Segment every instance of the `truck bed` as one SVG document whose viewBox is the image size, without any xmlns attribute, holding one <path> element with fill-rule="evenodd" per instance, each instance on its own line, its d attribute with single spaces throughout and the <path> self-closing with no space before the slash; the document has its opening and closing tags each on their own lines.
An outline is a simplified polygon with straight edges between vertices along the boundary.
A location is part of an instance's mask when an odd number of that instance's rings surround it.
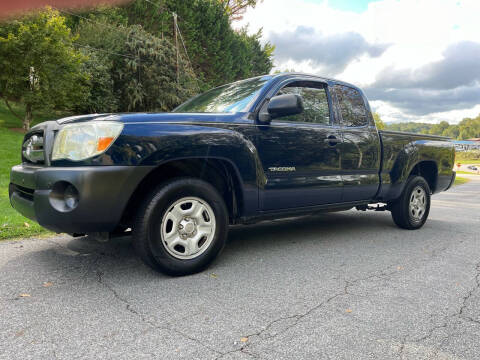
<svg viewBox="0 0 480 360">
<path fill-rule="evenodd" d="M 452 141 L 452 139 L 451 138 L 437 135 L 423 134 L 416 133 L 410 132 L 406 132 L 387 130 L 378 130 L 381 135 L 387 135 L 385 136 L 393 135 L 391 136 L 406 135 L 415 138 L 429 139 L 433 139 L 445 141 Z"/>
<path fill-rule="evenodd" d="M 382 156 L 380 176 L 381 182 L 379 194 L 379 199 L 386 200 L 396 199 L 400 194 L 404 184 L 412 171 L 417 171 L 420 175 L 437 179 L 431 182 L 431 191 L 434 193 L 445 190 L 450 186 L 455 153 L 453 144 L 450 138 L 442 136 L 385 130 L 378 130 L 382 147 Z M 422 163 L 423 169 L 415 170 L 415 165 Z"/>
</svg>

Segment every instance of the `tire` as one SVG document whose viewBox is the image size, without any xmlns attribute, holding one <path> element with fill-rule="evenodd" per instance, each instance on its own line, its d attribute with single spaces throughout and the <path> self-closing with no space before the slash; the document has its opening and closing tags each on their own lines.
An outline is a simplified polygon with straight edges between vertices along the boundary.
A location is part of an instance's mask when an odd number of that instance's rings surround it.
<svg viewBox="0 0 480 360">
<path fill-rule="evenodd" d="M 178 276 L 187 275 L 199 272 L 207 268 L 219 254 L 225 245 L 228 229 L 228 211 L 222 198 L 216 189 L 208 183 L 194 178 L 177 178 L 158 186 L 144 201 L 137 214 L 133 229 L 133 242 L 136 252 L 145 263 L 155 270 L 171 276 Z"/>
<path fill-rule="evenodd" d="M 421 228 L 427 220 L 429 214 L 431 201 L 430 189 L 428 184 L 424 178 L 420 176 L 411 176 L 408 180 L 400 197 L 391 204 L 391 212 L 393 220 L 397 226 L 404 229 L 413 230 Z"/>
</svg>

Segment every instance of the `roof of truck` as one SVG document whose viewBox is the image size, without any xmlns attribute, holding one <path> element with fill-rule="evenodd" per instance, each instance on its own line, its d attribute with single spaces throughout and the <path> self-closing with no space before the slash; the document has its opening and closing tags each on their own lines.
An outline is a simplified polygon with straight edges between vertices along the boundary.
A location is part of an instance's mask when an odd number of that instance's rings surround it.
<svg viewBox="0 0 480 360">
<path fill-rule="evenodd" d="M 355 88 L 359 88 L 358 87 L 350 83 L 336 79 L 313 74 L 304 73 L 300 72 L 281 72 L 283 73 L 273 74 L 269 76 L 276 77 L 299 76 L 306 77 L 310 77 L 314 78 L 328 82 L 333 82 L 350 86 Z"/>
</svg>

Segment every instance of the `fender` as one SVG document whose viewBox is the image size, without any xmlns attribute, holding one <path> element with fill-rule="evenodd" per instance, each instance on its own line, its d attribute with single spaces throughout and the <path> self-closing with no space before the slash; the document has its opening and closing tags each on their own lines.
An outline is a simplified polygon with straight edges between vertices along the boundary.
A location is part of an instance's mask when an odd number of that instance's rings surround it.
<svg viewBox="0 0 480 360">
<path fill-rule="evenodd" d="M 254 133 L 255 127 L 252 123 L 251 129 L 244 129 L 248 126 L 242 126 L 240 130 L 246 134 L 237 131 L 238 125 L 232 124 L 217 124 L 213 125 L 199 124 L 147 124 L 127 124 L 122 134 L 117 140 L 111 150 L 110 155 L 115 164 L 138 166 L 145 166 L 156 168 L 169 162 L 187 159 L 198 159 L 202 161 L 209 159 L 217 159 L 227 161 L 234 169 L 239 180 L 245 208 L 254 210 L 258 210 L 258 189 L 264 186 L 266 180 L 262 166 L 256 147 L 249 138 L 249 132 Z"/>
<path fill-rule="evenodd" d="M 404 134 L 410 140 L 406 143 L 402 144 L 399 140 L 399 134 L 395 132 L 395 137 L 389 137 L 389 132 L 382 132 L 382 138 L 384 146 L 384 166 L 382 170 L 382 189 L 379 199 L 386 201 L 392 200 L 398 197 L 403 190 L 408 178 L 417 165 L 423 162 L 431 162 L 435 164 L 437 170 L 436 177 L 437 181 L 433 189 L 434 193 L 445 190 L 450 183 L 453 171 L 450 164 L 453 163 L 455 155 L 453 145 L 446 138 L 426 135 L 420 135 Z"/>
<path fill-rule="evenodd" d="M 403 190 L 406 181 L 413 167 L 413 163 L 417 156 L 417 149 L 412 141 L 410 136 L 406 134 L 404 136 L 396 134 L 391 134 L 387 131 L 381 131 L 382 149 L 383 152 L 382 156 L 381 183 L 381 190 L 377 198 L 381 201 L 388 201 L 397 198 Z"/>
<path fill-rule="evenodd" d="M 410 164 L 410 173 L 415 166 L 426 161 L 434 163 L 436 166 L 436 180 L 432 190 L 433 193 L 437 193 L 446 190 L 450 185 L 453 174 L 453 165 L 455 157 L 455 152 L 453 144 L 445 138 L 442 139 L 445 141 L 440 141 L 442 138 L 425 136 L 424 138 L 416 139 L 414 137 L 414 145 L 417 151 L 416 152 L 417 156 L 414 163 Z"/>
</svg>

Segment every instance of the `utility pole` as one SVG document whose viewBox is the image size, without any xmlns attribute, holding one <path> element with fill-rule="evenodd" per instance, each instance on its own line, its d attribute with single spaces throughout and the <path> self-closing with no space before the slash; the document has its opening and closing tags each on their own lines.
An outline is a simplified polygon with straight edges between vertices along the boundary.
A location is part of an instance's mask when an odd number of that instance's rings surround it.
<svg viewBox="0 0 480 360">
<path fill-rule="evenodd" d="M 178 33 L 177 28 L 178 30 L 177 19 L 177 14 L 173 12 L 174 28 L 175 41 L 176 51 L 176 67 L 177 83 L 179 83 L 179 50 L 178 37 Z"/>
</svg>

